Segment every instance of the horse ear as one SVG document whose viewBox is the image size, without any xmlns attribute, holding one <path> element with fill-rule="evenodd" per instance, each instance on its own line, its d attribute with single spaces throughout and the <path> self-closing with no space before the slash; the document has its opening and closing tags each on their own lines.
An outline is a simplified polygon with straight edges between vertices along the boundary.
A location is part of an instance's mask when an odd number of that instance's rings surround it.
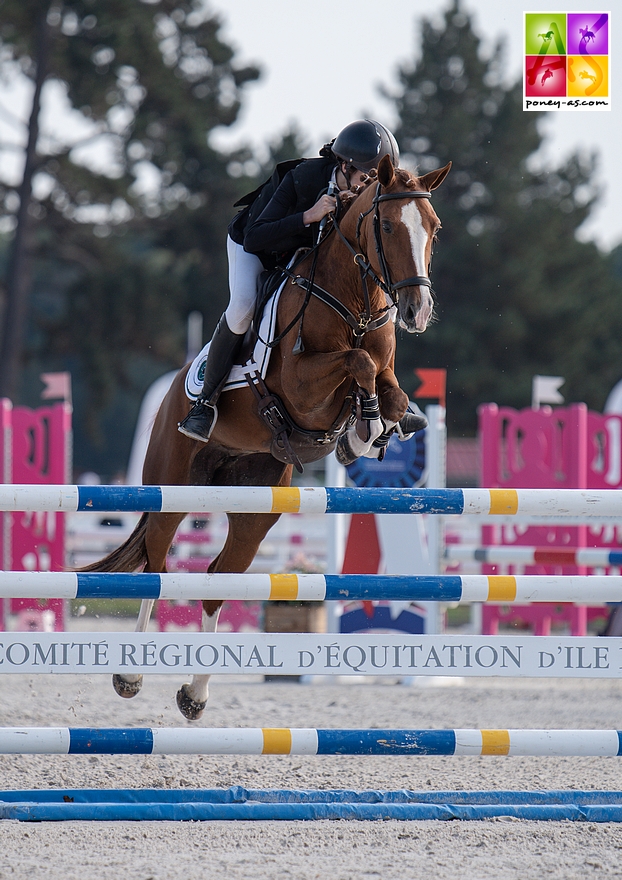
<svg viewBox="0 0 622 880">
<path fill-rule="evenodd" d="M 378 170 L 377 175 L 379 183 L 386 188 L 390 186 L 394 182 L 395 178 L 394 167 L 389 155 L 387 153 L 381 160 L 378 166 Z"/>
<path fill-rule="evenodd" d="M 442 183 L 452 167 L 452 162 L 450 162 L 442 168 L 427 173 L 419 178 L 420 181 L 426 191 L 430 192 L 437 188 Z"/>
</svg>

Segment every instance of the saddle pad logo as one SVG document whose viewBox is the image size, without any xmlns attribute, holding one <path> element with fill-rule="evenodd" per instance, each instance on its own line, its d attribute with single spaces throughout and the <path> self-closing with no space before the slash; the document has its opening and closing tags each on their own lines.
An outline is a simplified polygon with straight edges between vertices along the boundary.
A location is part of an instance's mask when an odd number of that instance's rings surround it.
<svg viewBox="0 0 622 880">
<path fill-rule="evenodd" d="M 611 109 L 609 72 L 611 59 L 610 12 L 527 12 L 524 17 L 523 109 L 535 111 L 548 110 L 607 110 Z"/>
</svg>

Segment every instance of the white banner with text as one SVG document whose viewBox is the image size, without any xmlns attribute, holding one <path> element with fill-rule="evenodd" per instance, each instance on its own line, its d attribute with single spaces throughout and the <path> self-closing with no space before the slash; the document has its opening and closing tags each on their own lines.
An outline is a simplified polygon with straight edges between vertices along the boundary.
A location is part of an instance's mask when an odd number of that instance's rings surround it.
<svg viewBox="0 0 622 880">
<path fill-rule="evenodd" d="M 336 636 L 332 634 L 219 633 L 45 633 L 12 632 L 0 634 L 0 673 L 38 674 L 43 673 L 137 673 L 330 675 L 451 676 L 567 677 L 617 678 L 622 674 L 622 638 L 577 637 L 436 635 L 360 634 Z"/>
</svg>

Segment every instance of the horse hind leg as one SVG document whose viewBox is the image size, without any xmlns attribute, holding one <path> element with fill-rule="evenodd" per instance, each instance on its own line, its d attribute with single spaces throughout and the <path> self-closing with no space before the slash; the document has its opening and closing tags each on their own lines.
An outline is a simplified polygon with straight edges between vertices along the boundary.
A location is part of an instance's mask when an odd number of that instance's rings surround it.
<svg viewBox="0 0 622 880">
<path fill-rule="evenodd" d="M 144 571 L 154 573 L 166 572 L 166 557 L 180 523 L 185 518 L 185 514 L 149 514 L 145 536 L 145 551 L 147 559 Z M 143 682 L 143 674 L 114 674 L 112 678 L 113 688 L 118 695 L 127 699 L 133 698 L 141 690 Z M 152 598 L 141 601 L 140 611 L 135 628 L 135 632 L 146 632 L 155 602 Z"/>
</svg>

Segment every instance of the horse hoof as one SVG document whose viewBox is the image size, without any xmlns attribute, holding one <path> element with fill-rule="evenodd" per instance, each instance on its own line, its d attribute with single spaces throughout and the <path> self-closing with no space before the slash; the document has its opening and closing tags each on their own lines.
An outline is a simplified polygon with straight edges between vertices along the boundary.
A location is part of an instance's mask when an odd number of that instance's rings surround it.
<svg viewBox="0 0 622 880">
<path fill-rule="evenodd" d="M 198 720 L 201 716 L 206 706 L 207 701 L 197 701 L 191 698 L 188 693 L 188 685 L 184 684 L 177 693 L 176 698 L 178 707 L 182 715 L 189 720 Z"/>
<path fill-rule="evenodd" d="M 343 434 L 338 439 L 335 451 L 335 455 L 337 460 L 342 466 L 346 467 L 354 462 L 359 457 L 353 452 L 348 439 L 347 434 Z"/>
<path fill-rule="evenodd" d="M 121 675 L 115 674 L 112 678 L 113 687 L 117 694 L 122 697 L 128 699 L 133 698 L 141 690 L 142 684 L 142 675 L 136 682 L 129 682 L 123 679 Z"/>
</svg>

